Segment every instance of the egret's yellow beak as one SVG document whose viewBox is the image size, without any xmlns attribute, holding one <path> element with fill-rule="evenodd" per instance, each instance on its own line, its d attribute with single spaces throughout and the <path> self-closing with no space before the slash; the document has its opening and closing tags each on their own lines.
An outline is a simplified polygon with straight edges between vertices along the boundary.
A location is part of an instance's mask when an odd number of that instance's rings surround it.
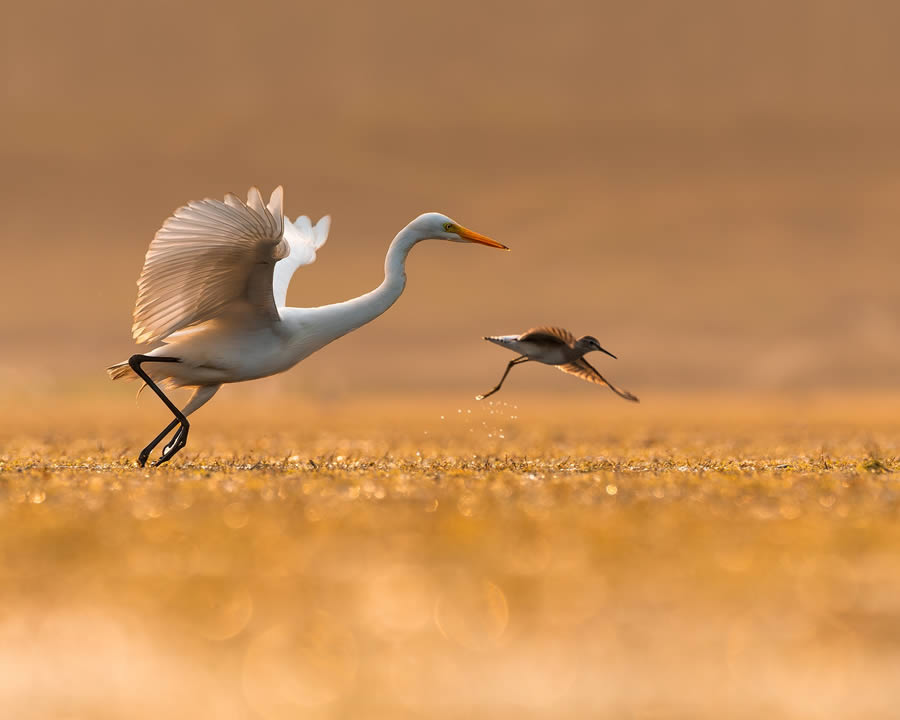
<svg viewBox="0 0 900 720">
<path fill-rule="evenodd" d="M 488 237 L 468 229 L 459 225 L 452 225 L 451 230 L 464 239 L 470 242 L 481 244 L 491 247 L 500 249 L 509 250 L 508 247 Z"/>
</svg>

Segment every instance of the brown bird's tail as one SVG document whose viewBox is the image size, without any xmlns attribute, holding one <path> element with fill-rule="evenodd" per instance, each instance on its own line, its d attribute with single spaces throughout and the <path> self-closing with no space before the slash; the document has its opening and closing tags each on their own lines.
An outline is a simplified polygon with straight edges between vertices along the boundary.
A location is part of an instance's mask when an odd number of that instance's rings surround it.
<svg viewBox="0 0 900 720">
<path fill-rule="evenodd" d="M 504 336 L 484 336 L 483 339 L 509 349 L 515 349 L 514 343 L 515 343 L 519 340 L 519 336 L 515 335 L 508 335 Z"/>
</svg>

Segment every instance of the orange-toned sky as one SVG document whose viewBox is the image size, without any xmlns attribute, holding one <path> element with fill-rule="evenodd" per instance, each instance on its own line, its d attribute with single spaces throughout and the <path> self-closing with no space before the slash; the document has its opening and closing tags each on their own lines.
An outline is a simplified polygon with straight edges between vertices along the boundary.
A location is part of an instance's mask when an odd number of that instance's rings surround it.
<svg viewBox="0 0 900 720">
<path fill-rule="evenodd" d="M 508 2 L 250 3 L 229 0 L 206 3 L 152 2 L 6 3 L 5 96 L 0 152 L 3 216 L 0 279 L 0 384 L 83 378 L 105 383 L 102 367 L 131 353 L 130 316 L 143 255 L 156 229 L 172 210 L 187 200 L 284 184 L 288 214 L 334 215 L 333 233 L 315 265 L 296 274 L 288 300 L 312 306 L 360 294 L 380 282 L 383 253 L 394 233 L 421 211 L 438 210 L 513 247 L 511 254 L 435 242 L 418 247 L 410 258 L 408 292 L 385 317 L 315 356 L 282 381 L 300 388 L 393 389 L 481 387 L 496 380 L 509 356 L 479 338 L 550 322 L 595 335 L 621 359 L 602 363 L 616 381 L 631 388 L 774 390 L 874 387 L 900 389 L 900 106 L 900 5 L 892 2 Z M 572 390 L 574 379 L 530 368 L 521 386 Z"/>
</svg>

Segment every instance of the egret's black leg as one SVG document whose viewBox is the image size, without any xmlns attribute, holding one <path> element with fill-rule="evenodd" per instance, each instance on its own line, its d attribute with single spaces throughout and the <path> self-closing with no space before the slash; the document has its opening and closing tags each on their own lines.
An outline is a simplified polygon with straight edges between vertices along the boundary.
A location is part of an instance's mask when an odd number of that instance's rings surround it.
<svg viewBox="0 0 900 720">
<path fill-rule="evenodd" d="M 158 466 L 163 464 L 169 460 L 186 445 L 189 429 L 189 425 L 185 426 L 183 424 L 176 432 L 169 444 L 166 445 L 160 458 L 153 466 Z"/>
<path fill-rule="evenodd" d="M 166 454 L 171 452 L 173 447 L 178 444 L 180 440 L 184 434 L 184 428 L 180 426 L 177 431 L 176 431 L 171 439 L 164 447 L 162 455 L 166 455 Z"/>
<path fill-rule="evenodd" d="M 499 391 L 503 383 L 513 366 L 529 361 L 528 356 L 521 356 L 509 362 L 504 373 L 499 382 L 492 390 L 485 394 L 476 396 L 476 400 L 482 400 Z"/>
<path fill-rule="evenodd" d="M 187 418 L 169 399 L 141 367 L 143 362 L 180 362 L 179 358 L 152 356 L 137 354 L 128 359 L 129 365 L 136 374 L 143 379 L 151 389 L 171 411 L 175 417 L 174 423 L 181 425 L 171 444 L 167 446 L 161 458 L 156 464 L 158 465 L 171 459 L 186 443 L 187 432 L 189 425 Z M 170 424 L 139 456 L 139 464 L 143 467 L 150 452 L 172 428 L 174 424 Z"/>
<path fill-rule="evenodd" d="M 138 460 L 140 466 L 143 467 L 152 451 L 158 444 L 164 438 L 179 424 L 179 420 L 176 418 L 153 440 L 141 451 Z"/>
</svg>

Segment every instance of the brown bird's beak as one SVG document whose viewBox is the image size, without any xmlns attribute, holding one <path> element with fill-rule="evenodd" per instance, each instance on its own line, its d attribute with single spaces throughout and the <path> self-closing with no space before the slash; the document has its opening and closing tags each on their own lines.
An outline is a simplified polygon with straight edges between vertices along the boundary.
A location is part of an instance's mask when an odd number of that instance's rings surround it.
<svg viewBox="0 0 900 720">
<path fill-rule="evenodd" d="M 481 244 L 498 249 L 509 250 L 508 247 L 488 237 L 458 225 L 453 225 L 453 231 L 462 238 L 470 242 Z"/>
<path fill-rule="evenodd" d="M 598 349 L 602 352 L 615 359 L 617 359 L 617 358 L 614 354 L 603 348 L 598 346 Z"/>
</svg>

